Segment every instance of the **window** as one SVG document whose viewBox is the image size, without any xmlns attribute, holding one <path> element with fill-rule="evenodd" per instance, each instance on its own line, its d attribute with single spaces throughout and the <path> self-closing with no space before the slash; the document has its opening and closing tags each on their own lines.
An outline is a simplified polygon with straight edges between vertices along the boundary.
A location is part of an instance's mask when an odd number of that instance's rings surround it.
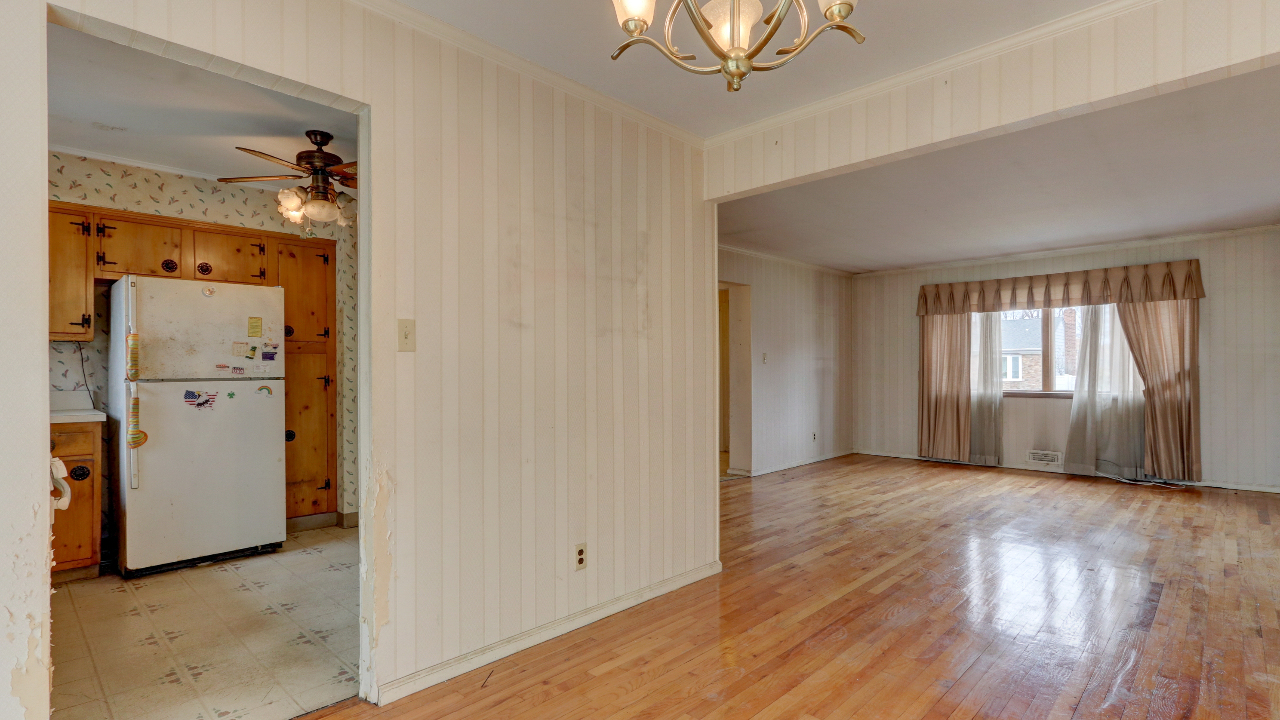
<svg viewBox="0 0 1280 720">
<path fill-rule="evenodd" d="M 1075 307 L 1049 309 L 1006 311 L 1001 313 L 1002 361 L 1002 384 L 1005 391 L 1032 392 L 1070 392 L 1074 390 L 1081 334 L 1080 309 Z"/>
<path fill-rule="evenodd" d="M 1006 381 L 1022 381 L 1022 364 L 1020 355 L 1004 355 L 1002 358 L 1002 379 Z"/>
</svg>

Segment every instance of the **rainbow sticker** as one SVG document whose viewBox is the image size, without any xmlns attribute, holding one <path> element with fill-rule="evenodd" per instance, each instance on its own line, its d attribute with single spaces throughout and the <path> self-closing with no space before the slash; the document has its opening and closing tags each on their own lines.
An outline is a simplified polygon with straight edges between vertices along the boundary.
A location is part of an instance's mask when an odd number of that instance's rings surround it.
<svg viewBox="0 0 1280 720">
<path fill-rule="evenodd" d="M 264 393 L 270 397 L 273 393 L 271 387 L 265 385 L 263 386 L 259 386 L 255 392 L 258 394 L 262 394 Z"/>
</svg>

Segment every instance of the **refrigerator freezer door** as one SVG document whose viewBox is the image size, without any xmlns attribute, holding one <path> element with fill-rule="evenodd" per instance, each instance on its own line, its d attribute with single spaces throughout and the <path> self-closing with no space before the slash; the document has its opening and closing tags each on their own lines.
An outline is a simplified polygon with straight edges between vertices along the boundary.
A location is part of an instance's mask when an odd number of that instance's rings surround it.
<svg viewBox="0 0 1280 720">
<path fill-rule="evenodd" d="M 143 380 L 268 378 L 284 376 L 284 289 L 226 283 L 203 283 L 194 281 L 128 276 L 121 281 L 136 283 L 130 287 L 134 307 L 129 320 L 138 341 L 138 379 Z"/>
<path fill-rule="evenodd" d="M 123 508 L 122 563 L 131 571 L 285 540 L 284 381 L 196 381 L 182 382 L 137 383 L 139 430 L 146 433 L 146 442 L 132 452 L 121 471 L 137 477 L 136 488 L 127 482 L 119 484 Z"/>
</svg>

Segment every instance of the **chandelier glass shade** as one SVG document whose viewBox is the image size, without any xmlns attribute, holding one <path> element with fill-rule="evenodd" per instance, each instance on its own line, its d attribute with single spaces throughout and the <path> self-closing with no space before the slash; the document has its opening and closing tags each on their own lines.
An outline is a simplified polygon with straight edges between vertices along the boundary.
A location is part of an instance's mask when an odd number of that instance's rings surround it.
<svg viewBox="0 0 1280 720">
<path fill-rule="evenodd" d="M 674 0 L 665 19 L 662 43 L 644 34 L 653 21 L 656 0 L 613 0 L 618 22 L 629 37 L 611 56 L 615 60 L 630 47 L 640 44 L 650 45 L 677 66 L 692 73 L 706 75 L 721 74 L 726 78 L 728 91 L 740 91 L 742 82 L 752 71 L 768 71 L 782 67 L 811 44 L 816 37 L 829 29 L 844 32 L 860 44 L 866 38 L 845 21 L 856 7 L 858 0 L 816 0 L 827 22 L 809 34 L 809 15 L 804 0 L 779 0 L 774 10 L 765 16 L 761 0 L 710 0 L 701 6 L 694 0 Z M 699 66 L 689 63 L 697 56 L 682 53 L 671 42 L 672 27 L 683 8 L 698 35 L 719 64 L 712 66 Z M 796 10 L 802 31 L 794 44 L 777 49 L 775 53 L 780 59 L 757 63 L 757 58 L 771 42 L 792 9 Z"/>
</svg>

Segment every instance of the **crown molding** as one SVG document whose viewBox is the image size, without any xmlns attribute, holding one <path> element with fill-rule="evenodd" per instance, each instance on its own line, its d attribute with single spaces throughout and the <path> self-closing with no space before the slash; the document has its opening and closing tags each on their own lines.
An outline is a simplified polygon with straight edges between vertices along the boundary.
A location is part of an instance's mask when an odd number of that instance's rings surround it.
<svg viewBox="0 0 1280 720">
<path fill-rule="evenodd" d="M 751 250 L 720 244 L 718 250 L 749 256 L 765 260 L 784 263 L 819 272 L 845 277 L 854 277 L 857 273 L 850 272 L 804 262 L 788 258 Z"/>
<path fill-rule="evenodd" d="M 840 106 L 862 100 L 1017 49 L 1156 3 L 1161 0 L 1111 0 L 1106 2 L 957 54 L 919 67 L 740 127 L 708 138 L 704 141 L 707 148 L 728 144 L 766 130 L 828 111 Z"/>
<path fill-rule="evenodd" d="M 627 117 L 699 150 L 706 147 L 705 139 L 686 130 L 548 69 L 436 18 L 394 0 L 349 0 L 353 3 L 392 20 L 436 37 L 467 51 L 498 63 L 546 84 L 583 99 L 623 117 Z"/>
<path fill-rule="evenodd" d="M 1267 231 L 1280 232 L 1280 224 L 1264 225 L 1201 233 L 1193 233 L 1152 238 L 1143 238 L 1111 243 L 1103 243 L 1058 250 L 1048 250 L 955 261 L 925 265 L 865 272 L 855 274 L 859 279 L 872 277 L 1001 263 L 1074 256 L 1103 252 L 1123 251 L 1129 249 L 1188 242 L 1225 240 Z"/>
</svg>

